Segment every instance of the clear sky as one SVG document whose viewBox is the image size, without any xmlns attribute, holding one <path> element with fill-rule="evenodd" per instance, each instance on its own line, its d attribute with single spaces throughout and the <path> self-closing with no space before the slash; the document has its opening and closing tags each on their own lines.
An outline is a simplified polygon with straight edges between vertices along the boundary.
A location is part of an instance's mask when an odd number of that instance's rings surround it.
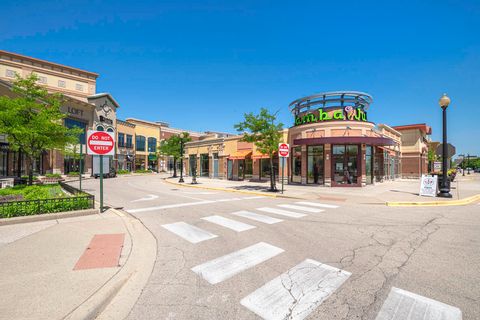
<svg viewBox="0 0 480 320">
<path fill-rule="evenodd" d="M 200 131 L 219 131 L 234 132 L 233 124 L 242 120 L 244 112 L 256 111 L 263 106 L 273 111 L 280 110 L 280 120 L 289 127 L 294 122 L 287 105 L 295 99 L 318 92 L 338 90 L 366 91 L 375 98 L 369 112 L 370 121 L 392 125 L 427 123 L 433 127 L 433 140 L 441 140 L 441 111 L 437 100 L 446 91 L 452 100 L 449 110 L 449 139 L 457 148 L 457 153 L 480 154 L 480 100 L 480 1 L 259 1 L 45 1 L 3 0 L 0 24 L 0 49 L 7 50 L 100 73 L 96 92 L 110 92 L 121 105 L 118 116 L 170 122 L 171 126 Z"/>
</svg>

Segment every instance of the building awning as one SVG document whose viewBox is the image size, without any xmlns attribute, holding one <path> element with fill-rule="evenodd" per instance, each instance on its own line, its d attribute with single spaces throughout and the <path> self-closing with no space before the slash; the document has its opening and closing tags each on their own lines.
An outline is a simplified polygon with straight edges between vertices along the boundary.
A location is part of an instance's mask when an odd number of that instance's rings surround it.
<svg viewBox="0 0 480 320">
<path fill-rule="evenodd" d="M 267 154 L 264 154 L 260 152 L 255 152 L 254 154 L 253 152 L 252 158 L 255 159 L 268 159 L 271 157 Z"/>
<path fill-rule="evenodd" d="M 293 141 L 294 145 L 304 145 L 327 144 L 365 144 L 378 146 L 379 145 L 394 145 L 398 144 L 392 139 L 387 137 L 376 137 L 354 136 L 344 136 L 340 137 L 330 137 L 312 138 L 308 138 L 296 139 Z"/>
<path fill-rule="evenodd" d="M 229 156 L 228 159 L 235 160 L 239 160 L 244 159 L 251 156 L 252 152 L 251 150 L 237 150 L 237 151 Z"/>
</svg>

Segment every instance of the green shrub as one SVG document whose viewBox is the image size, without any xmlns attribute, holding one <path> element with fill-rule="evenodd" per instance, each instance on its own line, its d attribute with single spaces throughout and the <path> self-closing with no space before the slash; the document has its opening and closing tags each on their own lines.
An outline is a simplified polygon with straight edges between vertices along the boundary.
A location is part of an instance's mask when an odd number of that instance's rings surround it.
<svg viewBox="0 0 480 320">
<path fill-rule="evenodd" d="M 61 178 L 61 174 L 55 173 L 56 174 L 50 173 L 48 173 L 44 176 L 47 178 Z"/>
<path fill-rule="evenodd" d="M 128 170 L 121 169 L 117 171 L 117 174 L 121 175 L 124 174 L 128 174 L 132 173 Z"/>
<path fill-rule="evenodd" d="M 72 177 L 77 177 L 81 174 L 78 172 L 69 172 L 67 175 L 67 176 Z"/>
<path fill-rule="evenodd" d="M 61 201 L 44 201 L 22 202 L 15 202 L 0 204 L 0 218 L 9 218 L 19 216 L 25 216 L 29 215 L 51 213 L 68 211 L 88 209 L 90 208 L 89 200 L 86 198 L 79 198 L 71 197 Z"/>
<path fill-rule="evenodd" d="M 152 171 L 150 170 L 142 169 L 138 169 L 140 170 L 135 170 L 135 173 L 152 173 Z"/>
</svg>

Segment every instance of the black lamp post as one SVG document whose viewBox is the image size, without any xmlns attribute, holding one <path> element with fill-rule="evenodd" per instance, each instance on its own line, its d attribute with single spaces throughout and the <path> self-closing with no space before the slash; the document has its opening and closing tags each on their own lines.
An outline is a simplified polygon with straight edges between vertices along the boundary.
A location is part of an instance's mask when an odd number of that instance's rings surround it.
<svg viewBox="0 0 480 320">
<path fill-rule="evenodd" d="M 184 137 L 184 133 L 183 132 L 179 134 L 180 138 L 180 156 L 181 154 L 180 161 L 180 176 L 179 183 L 183 183 L 184 182 L 183 175 L 183 166 L 184 144 L 184 140 L 183 142 Z"/>
<path fill-rule="evenodd" d="M 440 193 L 437 195 L 440 197 L 451 198 L 452 196 L 450 193 L 450 182 L 447 175 L 447 116 L 446 112 L 447 108 L 451 101 L 449 97 L 445 94 L 439 99 L 439 105 L 441 106 L 443 115 L 443 134 L 442 157 L 442 178 L 440 188 Z"/>
<path fill-rule="evenodd" d="M 467 173 L 469 176 L 470 172 L 470 156 L 468 153 L 467 158 Z"/>
</svg>

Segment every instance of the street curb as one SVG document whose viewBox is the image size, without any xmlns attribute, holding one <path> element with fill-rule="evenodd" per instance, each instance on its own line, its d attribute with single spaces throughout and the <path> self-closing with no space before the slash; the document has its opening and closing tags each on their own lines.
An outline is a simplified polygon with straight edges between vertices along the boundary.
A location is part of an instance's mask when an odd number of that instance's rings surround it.
<svg viewBox="0 0 480 320">
<path fill-rule="evenodd" d="M 168 180 L 168 178 L 163 178 L 163 180 L 167 183 L 178 186 L 185 187 L 195 188 L 208 190 L 221 191 L 227 192 L 238 193 L 253 195 L 265 196 L 275 198 L 301 199 L 300 198 L 282 195 L 280 194 L 269 194 L 258 192 L 239 190 L 234 190 L 225 188 L 213 187 L 200 186 L 198 185 L 184 184 L 173 182 Z"/>
<path fill-rule="evenodd" d="M 152 272 L 156 260 L 157 248 L 157 244 L 156 239 L 147 228 L 143 225 L 141 221 L 123 211 L 115 209 L 109 209 L 121 218 L 130 235 L 131 243 L 131 249 L 125 263 L 116 274 L 115 274 L 101 287 L 77 308 L 64 318 L 69 320 L 78 319 L 112 319 L 110 320 L 124 319 L 128 316 L 141 294 Z"/>
<path fill-rule="evenodd" d="M 419 202 L 386 202 L 385 204 L 388 206 L 454 206 L 465 205 L 478 201 L 480 201 L 480 194 L 462 199 L 448 201 L 450 200 L 441 201 Z"/>
<path fill-rule="evenodd" d="M 53 213 L 49 213 L 41 214 L 37 215 L 23 216 L 8 218 L 0 218 L 0 226 L 7 225 L 26 223 L 42 221 L 53 220 L 75 217 L 91 215 L 95 214 L 99 214 L 99 209 L 87 209 L 85 210 L 80 210 L 63 212 Z"/>
</svg>

